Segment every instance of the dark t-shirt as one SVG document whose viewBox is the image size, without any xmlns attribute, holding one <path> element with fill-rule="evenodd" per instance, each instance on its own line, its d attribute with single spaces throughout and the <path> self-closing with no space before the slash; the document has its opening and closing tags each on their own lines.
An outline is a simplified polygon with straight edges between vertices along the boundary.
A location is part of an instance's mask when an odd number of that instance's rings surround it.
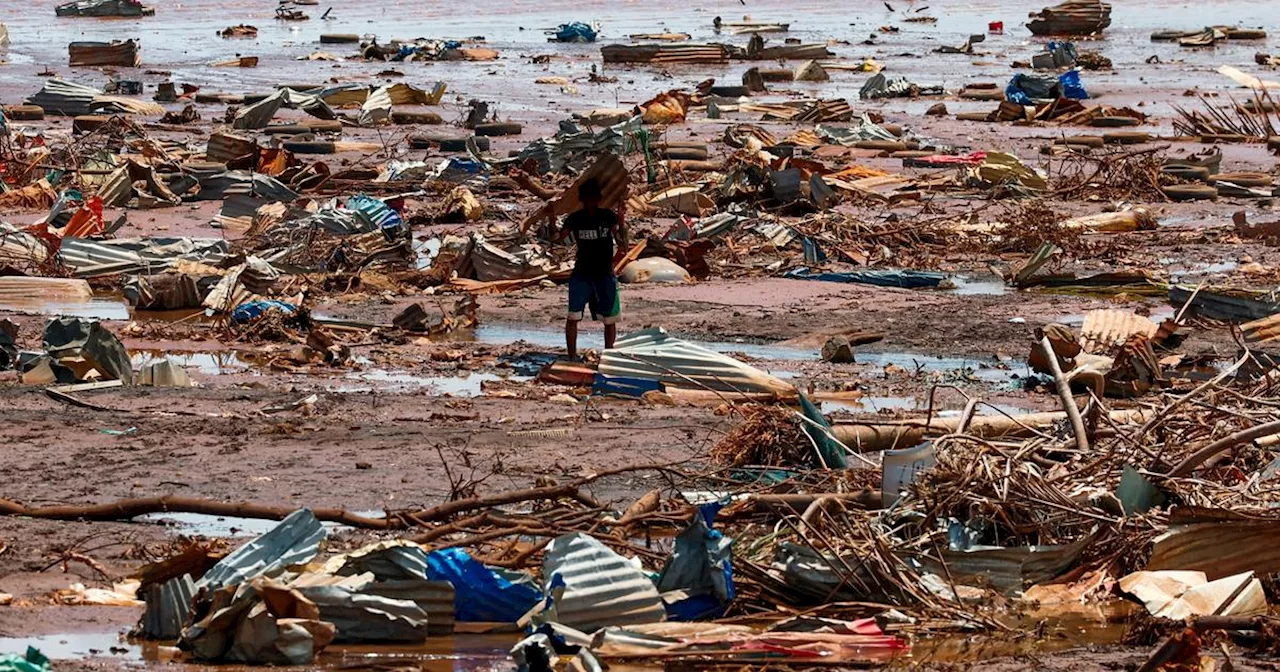
<svg viewBox="0 0 1280 672">
<path fill-rule="evenodd" d="M 600 208 L 593 215 L 584 209 L 572 213 L 565 218 L 563 227 L 571 233 L 576 244 L 576 258 L 573 272 L 575 276 L 597 278 L 612 275 L 613 271 L 614 240 L 613 233 L 619 222 L 618 217 L 612 210 Z"/>
</svg>

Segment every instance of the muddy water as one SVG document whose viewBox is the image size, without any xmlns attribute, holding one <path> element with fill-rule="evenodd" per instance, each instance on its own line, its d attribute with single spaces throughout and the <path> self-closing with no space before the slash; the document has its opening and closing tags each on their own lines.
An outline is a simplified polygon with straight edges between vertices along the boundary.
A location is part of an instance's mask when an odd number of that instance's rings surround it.
<svg viewBox="0 0 1280 672">
<path fill-rule="evenodd" d="M 343 58 L 355 51 L 350 45 L 319 45 L 318 36 L 327 32 L 377 35 L 384 43 L 392 38 L 484 36 L 504 57 L 496 63 L 396 64 L 411 84 L 446 79 L 455 93 L 498 101 L 500 113 L 528 120 L 554 120 L 570 108 L 613 106 L 639 102 L 656 90 L 689 84 L 713 75 L 734 82 L 748 66 L 742 63 L 713 67 L 671 68 L 674 81 L 649 68 L 619 68 L 620 82 L 610 85 L 579 85 L 570 93 L 533 85 L 531 80 L 547 72 L 583 78 L 593 65 L 599 67 L 599 45 L 547 45 L 543 30 L 572 19 L 602 22 L 604 43 L 625 41 L 629 33 L 665 30 L 690 32 L 695 41 L 720 40 L 744 44 L 747 36 L 715 35 L 710 24 L 715 15 L 791 21 L 791 36 L 808 42 L 836 40 L 835 53 L 846 58 L 874 57 L 890 64 L 890 73 L 954 88 L 969 80 L 1006 81 L 1010 59 L 1027 59 L 1041 46 L 1022 26 L 1028 11 L 1044 6 L 1044 0 L 973 1 L 932 8 L 937 25 L 901 23 L 902 11 L 890 14 L 879 0 L 846 3 L 758 0 L 745 7 L 735 0 L 720 0 L 690 5 L 661 0 L 649 2 L 478 0 L 461 13 L 453 3 L 424 3 L 407 0 L 334 5 L 333 20 L 318 20 L 325 6 L 305 8 L 317 18 L 302 22 L 280 22 L 273 18 L 274 3 L 261 0 L 190 0 L 180 3 L 155 2 L 156 17 L 112 20 L 54 19 L 55 0 L 0 0 L 0 11 L 9 26 L 12 44 L 4 55 L 11 65 L 0 69 L 0 87 L 7 101 L 40 88 L 36 73 L 47 65 L 75 80 L 97 85 L 106 79 L 98 70 L 66 68 L 68 41 L 140 38 L 144 68 L 131 74 L 153 84 L 168 76 L 143 74 L 146 68 L 171 71 L 173 79 L 220 91 L 241 93 L 270 88 L 281 82 L 374 81 L 386 63 L 299 61 L 293 59 L 322 49 Z M 1119 74 L 1086 73 L 1085 84 L 1109 102 L 1136 103 L 1151 89 L 1178 92 L 1194 84 L 1213 89 L 1230 89 L 1231 83 L 1212 71 L 1224 63 L 1250 70 L 1258 42 L 1233 42 L 1210 49 L 1191 50 L 1148 41 L 1149 32 L 1163 28 L 1197 28 L 1209 21 L 1277 29 L 1277 16 L 1267 3 L 1222 2 L 1198 3 L 1163 1 L 1115 4 L 1112 26 L 1096 44 L 1115 61 Z M 990 35 L 974 57 L 931 54 L 938 45 L 957 45 L 995 19 L 1006 23 L 1006 35 Z M 795 84 L 800 92 L 849 95 L 865 76 L 841 73 L 833 85 Z M 259 36 L 250 40 L 221 40 L 214 33 L 225 26 L 245 22 L 259 27 Z M 212 68 L 208 63 L 238 54 L 262 56 L 259 68 Z M 922 112 L 930 100 L 875 103 L 910 113 Z M 552 52 L 563 58 L 549 66 L 533 64 L 527 55 Z M 1169 103 L 1155 103 L 1147 112 L 1171 113 Z M 991 106 L 985 103 L 956 103 L 959 111 Z M 879 25 L 897 25 L 899 34 L 879 34 Z M 1164 65 L 1147 66 L 1145 59 L 1157 55 Z M 1009 133 L 1039 133 L 1032 129 L 1010 129 Z M 860 44 L 873 34 L 875 45 Z"/>
<path fill-rule="evenodd" d="M 513 634 L 491 635 L 458 634 L 453 636 L 431 638 L 419 646 L 330 646 L 323 651 L 313 667 L 334 669 L 407 667 L 425 672 L 495 672 L 515 669 L 507 652 L 519 638 Z M 0 655 L 12 653 L 23 654 L 29 645 L 36 647 L 53 661 L 63 661 L 107 658 L 134 663 L 161 663 L 173 661 L 180 655 L 169 643 L 130 640 L 118 633 L 68 633 L 26 638 L 0 638 Z"/>
</svg>

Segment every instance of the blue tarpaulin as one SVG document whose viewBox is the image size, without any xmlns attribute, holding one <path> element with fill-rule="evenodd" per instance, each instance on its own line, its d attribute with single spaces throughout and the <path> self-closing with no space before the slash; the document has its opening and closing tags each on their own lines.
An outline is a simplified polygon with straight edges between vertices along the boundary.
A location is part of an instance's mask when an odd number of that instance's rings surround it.
<svg viewBox="0 0 1280 672">
<path fill-rule="evenodd" d="M 662 391 L 663 385 L 660 380 L 622 377 L 597 374 L 592 387 L 592 395 L 599 395 L 612 394 L 639 398 L 649 391 Z"/>
<path fill-rule="evenodd" d="M 246 323 L 254 320 L 271 310 L 275 309 L 287 314 L 294 314 L 297 310 L 296 306 L 282 301 L 272 300 L 258 300 L 244 303 L 234 309 L 232 313 L 232 320 L 238 323 Z"/>
<path fill-rule="evenodd" d="M 555 34 L 555 40 L 559 42 L 578 43 L 592 43 L 596 41 L 597 35 L 596 31 L 588 24 L 580 22 L 574 22 L 567 24 L 562 24 L 557 30 Z"/>
<path fill-rule="evenodd" d="M 835 282 L 868 284 L 880 286 L 913 289 L 920 288 L 937 287 L 947 276 L 941 273 L 906 270 L 870 270 L 843 272 L 822 272 L 802 267 L 787 272 L 784 277 L 797 279 L 816 280 Z"/>
<path fill-rule="evenodd" d="M 713 528 L 714 520 L 722 506 L 719 501 L 699 506 L 699 513 L 684 532 L 677 537 L 672 554 L 656 583 L 660 592 L 685 591 L 690 595 L 682 600 L 665 604 L 668 618 L 675 621 L 689 621 L 722 616 L 725 608 L 734 598 L 736 593 L 732 570 L 732 540 Z"/>
<path fill-rule="evenodd" d="M 1031 105 L 1037 100 L 1051 100 L 1062 98 L 1077 100 L 1089 98 L 1088 94 L 1082 84 L 1078 70 L 1073 69 L 1063 73 L 1057 77 L 1050 75 L 1036 75 L 1017 73 L 1011 79 L 1005 90 L 1005 100 L 1016 104 Z"/>
<path fill-rule="evenodd" d="M 472 558 L 463 549 L 452 548 L 431 552 L 428 556 L 428 579 L 434 581 L 449 581 L 455 588 L 455 616 L 458 621 L 470 621 L 514 623 L 542 599 L 542 595 L 528 575 L 488 567 Z"/>
</svg>

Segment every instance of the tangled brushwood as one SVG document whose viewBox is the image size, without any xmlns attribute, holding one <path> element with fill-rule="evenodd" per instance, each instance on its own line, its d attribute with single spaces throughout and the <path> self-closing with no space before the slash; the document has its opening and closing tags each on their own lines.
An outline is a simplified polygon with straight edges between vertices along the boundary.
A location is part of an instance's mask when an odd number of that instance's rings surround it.
<svg viewBox="0 0 1280 672">
<path fill-rule="evenodd" d="M 753 405 L 741 408 L 743 420 L 711 449 L 711 458 L 717 463 L 729 466 L 763 465 L 774 466 L 790 466 L 812 462 L 812 454 L 808 440 L 801 430 L 795 413 L 784 408 Z"/>
</svg>

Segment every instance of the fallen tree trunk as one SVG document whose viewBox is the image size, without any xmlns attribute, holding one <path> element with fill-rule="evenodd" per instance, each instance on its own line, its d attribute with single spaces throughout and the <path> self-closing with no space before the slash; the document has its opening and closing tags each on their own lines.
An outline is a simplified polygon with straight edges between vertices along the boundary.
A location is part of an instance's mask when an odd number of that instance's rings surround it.
<svg viewBox="0 0 1280 672">
<path fill-rule="evenodd" d="M 960 425 L 961 417 L 948 418 L 935 418 L 926 425 L 925 420 L 908 420 L 895 423 L 861 424 L 856 423 L 836 425 L 833 429 L 833 436 L 851 449 L 861 452 L 875 452 L 918 445 L 928 436 L 936 436 L 955 432 Z M 1066 412 L 1044 412 L 1009 417 L 1001 415 L 974 417 L 966 429 L 966 433 L 982 438 L 1011 437 L 1024 437 L 1030 434 L 1028 427 L 1038 429 L 1047 427 L 1067 419 Z M 1111 421 L 1116 424 L 1130 424 L 1144 422 L 1154 416 L 1154 412 L 1148 409 L 1129 409 L 1110 412 Z"/>
<path fill-rule="evenodd" d="M 72 506 L 28 507 L 16 502 L 0 499 L 0 514 L 57 520 L 112 521 L 128 520 L 141 515 L 161 513 L 193 513 L 229 517 L 281 520 L 300 507 L 275 507 L 244 502 L 230 503 L 191 497 L 161 496 L 146 498 L 127 499 L 103 504 Z M 311 509 L 317 519 L 365 529 L 391 529 L 405 525 L 396 518 L 370 518 L 334 508 Z"/>
</svg>

